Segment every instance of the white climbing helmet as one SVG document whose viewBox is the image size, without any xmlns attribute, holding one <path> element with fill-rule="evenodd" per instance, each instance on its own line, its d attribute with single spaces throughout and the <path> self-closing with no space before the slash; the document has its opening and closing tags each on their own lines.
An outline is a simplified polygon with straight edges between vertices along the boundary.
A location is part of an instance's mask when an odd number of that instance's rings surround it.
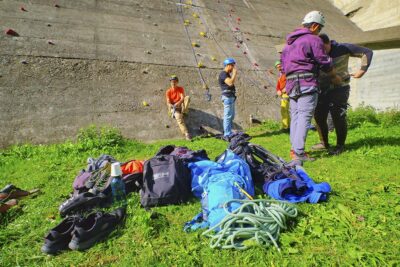
<svg viewBox="0 0 400 267">
<path fill-rule="evenodd" d="M 323 26 L 325 25 L 325 19 L 323 13 L 319 11 L 312 11 L 308 13 L 307 13 L 304 18 L 302 22 L 303 26 L 304 24 L 313 23 L 317 23 Z"/>
</svg>

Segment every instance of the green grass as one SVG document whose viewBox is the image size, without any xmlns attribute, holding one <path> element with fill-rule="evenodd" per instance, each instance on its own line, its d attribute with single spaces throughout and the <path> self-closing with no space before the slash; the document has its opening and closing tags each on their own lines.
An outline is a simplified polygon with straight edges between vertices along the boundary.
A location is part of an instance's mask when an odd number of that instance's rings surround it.
<svg viewBox="0 0 400 267">
<path fill-rule="evenodd" d="M 58 205 L 68 197 L 75 176 L 85 165 L 88 157 L 107 153 L 122 161 L 130 159 L 145 159 L 151 157 L 162 144 L 185 145 L 192 149 L 206 149 L 211 159 L 220 154 L 228 146 L 225 142 L 211 138 L 196 139 L 192 142 L 177 140 L 145 144 L 130 140 L 125 140 L 113 129 L 91 127 L 81 132 L 77 141 L 51 145 L 19 145 L 0 151 L 0 187 L 12 183 L 24 189 L 40 188 L 43 193 L 34 198 L 27 198 L 0 219 L 0 266 L 94 266 L 101 265 L 136 266 L 342 266 L 400 266 L 400 179 L 399 175 L 400 151 L 400 113 L 393 111 L 378 114 L 369 108 L 363 108 L 349 114 L 350 129 L 345 153 L 334 157 L 321 153 L 311 154 L 317 157 L 317 161 L 304 164 L 307 171 L 316 182 L 328 181 L 333 189 L 328 202 L 319 204 L 297 204 L 300 214 L 292 228 L 280 235 L 281 254 L 273 247 L 268 248 L 254 247 L 245 251 L 213 250 L 208 247 L 208 240 L 199 232 L 187 234 L 182 231 L 182 225 L 200 211 L 200 204 L 195 200 L 186 205 L 155 208 L 159 216 L 153 220 L 139 205 L 139 194 L 133 194 L 129 196 L 128 217 L 124 227 L 114 232 L 109 239 L 84 252 L 67 251 L 57 256 L 46 256 L 39 251 L 45 234 L 61 221 L 58 212 Z M 290 146 L 288 135 L 277 132 L 279 125 L 275 122 L 268 122 L 247 131 L 253 136 L 252 140 L 288 160 Z M 307 142 L 307 148 L 318 141 L 317 133 L 310 132 Z"/>
</svg>

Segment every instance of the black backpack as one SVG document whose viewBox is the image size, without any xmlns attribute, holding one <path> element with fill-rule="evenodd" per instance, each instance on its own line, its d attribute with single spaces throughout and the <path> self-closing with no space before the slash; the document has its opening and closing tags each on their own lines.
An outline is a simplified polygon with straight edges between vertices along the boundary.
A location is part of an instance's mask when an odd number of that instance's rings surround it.
<svg viewBox="0 0 400 267">
<path fill-rule="evenodd" d="M 263 183 L 269 180 L 274 180 L 283 172 L 289 174 L 285 165 L 286 162 L 283 159 L 267 150 L 261 146 L 248 142 L 252 138 L 244 133 L 236 133 L 230 140 L 229 148 L 236 154 L 245 160 L 248 164 L 250 168 L 253 180 L 256 183 Z"/>
<path fill-rule="evenodd" d="M 172 204 L 178 204 L 187 201 L 191 195 L 191 175 L 189 169 L 184 164 L 182 160 L 175 156 L 169 155 L 160 155 L 152 158 L 144 163 L 143 181 L 142 188 L 140 192 L 141 198 L 141 205 L 146 208 L 154 206 L 158 206 Z"/>
</svg>

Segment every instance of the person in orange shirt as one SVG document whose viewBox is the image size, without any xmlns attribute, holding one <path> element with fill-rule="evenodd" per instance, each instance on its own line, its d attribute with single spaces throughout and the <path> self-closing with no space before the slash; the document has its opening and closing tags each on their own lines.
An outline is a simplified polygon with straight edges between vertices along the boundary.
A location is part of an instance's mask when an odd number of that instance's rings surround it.
<svg viewBox="0 0 400 267">
<path fill-rule="evenodd" d="M 187 114 L 189 109 L 188 106 L 189 106 L 190 98 L 189 96 L 185 96 L 184 88 L 177 85 L 179 81 L 177 75 L 172 75 L 170 78 L 171 87 L 167 90 L 166 94 L 166 98 L 168 109 L 168 114 L 173 118 L 175 118 L 181 131 L 185 136 L 186 140 L 192 140 L 184 121 L 184 114 Z"/>
<path fill-rule="evenodd" d="M 289 96 L 287 95 L 285 87 L 286 87 L 286 76 L 283 72 L 282 74 L 281 62 L 279 60 L 275 62 L 275 67 L 279 72 L 279 78 L 276 87 L 277 95 L 281 97 L 281 109 L 282 129 L 284 131 L 289 131 L 290 123 L 289 102 Z"/>
</svg>

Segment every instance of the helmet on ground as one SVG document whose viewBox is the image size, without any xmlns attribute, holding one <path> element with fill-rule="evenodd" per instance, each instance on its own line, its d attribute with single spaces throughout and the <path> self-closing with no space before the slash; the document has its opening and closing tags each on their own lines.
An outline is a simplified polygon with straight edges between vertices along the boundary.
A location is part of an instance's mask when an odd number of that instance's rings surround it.
<svg viewBox="0 0 400 267">
<path fill-rule="evenodd" d="M 317 23 L 323 26 L 325 25 L 325 19 L 323 13 L 319 11 L 312 11 L 308 13 L 307 13 L 304 18 L 302 22 L 303 26 L 305 24 L 313 23 Z"/>
<path fill-rule="evenodd" d="M 276 61 L 275 62 L 274 66 L 275 68 L 279 65 L 281 65 L 281 61 L 280 60 L 278 60 Z"/>
<path fill-rule="evenodd" d="M 230 64 L 236 64 L 236 61 L 232 58 L 226 58 L 223 63 L 224 65 L 224 67 Z"/>
<path fill-rule="evenodd" d="M 171 75 L 169 79 L 171 81 L 175 80 L 178 81 L 178 79 L 177 75 Z"/>
</svg>

